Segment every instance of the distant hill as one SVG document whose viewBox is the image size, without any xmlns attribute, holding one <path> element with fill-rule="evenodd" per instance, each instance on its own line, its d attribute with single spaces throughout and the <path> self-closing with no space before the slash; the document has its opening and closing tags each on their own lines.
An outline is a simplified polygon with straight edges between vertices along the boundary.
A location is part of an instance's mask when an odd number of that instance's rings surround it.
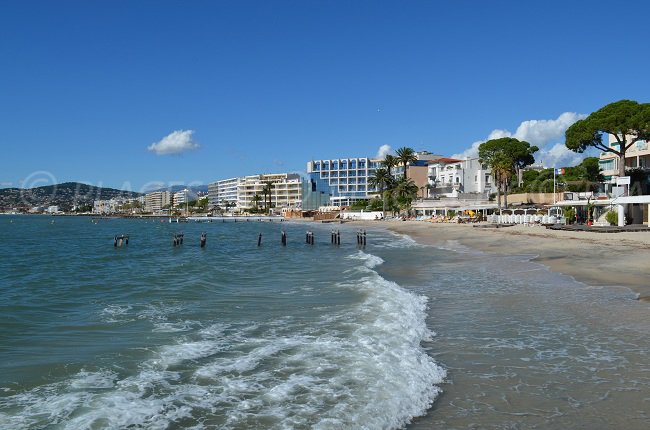
<svg viewBox="0 0 650 430">
<path fill-rule="evenodd" d="M 168 187 L 163 187 L 149 190 L 146 192 L 169 191 L 173 193 L 180 191 L 187 188 L 195 193 L 201 192 L 206 194 L 208 191 L 208 186 L 206 185 L 191 186 L 181 185 L 175 185 Z"/>
<path fill-rule="evenodd" d="M 74 205 L 80 206 L 90 204 L 95 200 L 102 200 L 120 197 L 125 198 L 131 198 L 141 196 L 141 193 L 119 190 L 111 188 L 103 188 L 81 183 L 73 182 L 68 182 L 60 184 L 27 189 L 13 188 L 0 189 L 0 209 L 5 210 L 16 208 L 30 208 L 36 206 L 41 206 L 45 207 L 50 206 L 57 205 L 63 210 L 67 210 Z"/>
</svg>

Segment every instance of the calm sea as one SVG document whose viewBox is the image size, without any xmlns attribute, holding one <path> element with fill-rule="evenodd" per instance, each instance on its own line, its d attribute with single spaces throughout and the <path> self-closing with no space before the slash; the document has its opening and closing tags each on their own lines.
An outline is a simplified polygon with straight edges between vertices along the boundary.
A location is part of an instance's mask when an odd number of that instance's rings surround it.
<svg viewBox="0 0 650 430">
<path fill-rule="evenodd" d="M 436 247 L 420 246 L 409 238 L 369 228 L 366 248 L 356 246 L 356 226 L 258 222 L 181 224 L 144 220 L 3 216 L 0 225 L 0 429 L 382 429 L 646 429 L 650 427 L 650 310 L 625 288 L 592 288 L 530 262 L 530 256 L 497 256 L 476 252 L 451 241 Z M 115 248 L 112 240 L 115 234 L 130 234 L 130 245 Z M 341 247 L 329 244 L 331 227 L 341 229 Z M 315 231 L 316 245 L 305 245 L 305 230 Z M 183 231 L 184 245 L 173 247 L 172 234 Z M 199 248 L 200 233 L 207 232 L 207 247 Z M 282 229 L 287 232 L 288 246 L 279 244 Z"/>
</svg>

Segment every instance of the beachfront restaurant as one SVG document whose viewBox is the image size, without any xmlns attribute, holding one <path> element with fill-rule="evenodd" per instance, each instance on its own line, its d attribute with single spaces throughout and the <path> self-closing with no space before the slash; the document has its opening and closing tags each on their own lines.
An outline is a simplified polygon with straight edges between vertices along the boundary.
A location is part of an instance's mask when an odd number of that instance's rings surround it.
<svg viewBox="0 0 650 430">
<path fill-rule="evenodd" d="M 594 225 L 607 225 L 605 218 L 607 212 L 613 211 L 617 213 L 618 217 L 618 226 L 623 226 L 631 224 L 648 225 L 648 215 L 650 212 L 650 195 L 632 196 L 620 196 L 616 197 L 606 196 L 598 196 L 594 197 L 592 193 L 574 193 L 566 192 L 562 200 L 555 203 L 556 207 L 574 207 L 576 210 L 576 217 L 579 222 L 587 219 L 587 211 L 589 205 L 593 205 L 593 212 L 592 217 Z"/>
<path fill-rule="evenodd" d="M 417 217 L 445 217 L 450 218 L 450 214 L 457 214 L 470 211 L 480 214 L 483 219 L 499 210 L 497 204 L 492 202 L 488 203 L 471 201 L 456 200 L 452 199 L 446 200 L 426 200 L 413 203 L 412 207 Z"/>
</svg>

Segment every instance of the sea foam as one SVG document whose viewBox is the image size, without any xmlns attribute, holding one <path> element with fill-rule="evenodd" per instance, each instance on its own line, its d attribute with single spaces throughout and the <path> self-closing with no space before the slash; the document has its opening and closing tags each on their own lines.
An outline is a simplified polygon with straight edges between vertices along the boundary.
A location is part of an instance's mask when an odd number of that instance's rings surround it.
<svg viewBox="0 0 650 430">
<path fill-rule="evenodd" d="M 316 268 L 302 274 L 280 268 L 269 283 L 275 290 L 262 284 L 266 298 L 259 299 L 255 284 L 246 279 L 246 287 L 233 288 L 230 296 L 214 287 L 212 307 L 223 297 L 232 300 L 234 310 L 222 305 L 219 312 L 201 303 L 208 311 L 197 312 L 194 303 L 182 301 L 183 293 L 174 294 L 172 299 L 164 299 L 164 287 L 156 286 L 155 299 L 147 301 L 145 295 L 130 303 L 111 303 L 106 299 L 96 318 L 118 331 L 137 324 L 139 336 L 153 339 L 150 343 L 131 343 L 137 351 L 129 356 L 131 361 L 103 360 L 90 367 L 38 386 L 4 393 L 0 400 L 0 428 L 109 429 L 136 428 L 159 429 L 175 428 L 266 429 L 306 428 L 323 429 L 359 428 L 376 429 L 402 428 L 416 416 L 424 414 L 438 395 L 446 373 L 422 348 L 421 343 L 434 335 L 425 326 L 427 303 L 425 299 L 380 276 L 374 269 L 383 263 L 381 257 L 355 249 L 343 247 L 320 252 L 323 258 L 330 258 L 328 267 L 338 264 L 341 273 L 330 271 L 322 278 Z M 245 308 L 253 300 L 263 311 L 268 302 L 279 310 L 258 315 Z M 284 258 L 288 261 L 294 257 L 290 247 Z M 179 289 L 191 289 L 191 283 L 183 283 Z M 229 278 L 236 277 L 238 272 L 229 272 Z M 301 294 L 308 285 L 310 294 Z"/>
</svg>

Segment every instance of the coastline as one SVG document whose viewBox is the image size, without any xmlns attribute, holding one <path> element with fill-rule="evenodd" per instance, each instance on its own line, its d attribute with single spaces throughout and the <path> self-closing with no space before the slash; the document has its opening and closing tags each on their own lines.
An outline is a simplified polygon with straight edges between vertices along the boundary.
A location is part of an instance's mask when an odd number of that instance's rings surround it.
<svg viewBox="0 0 650 430">
<path fill-rule="evenodd" d="M 399 234 L 405 234 L 422 244 L 438 246 L 448 241 L 456 241 L 462 245 L 482 252 L 505 255 L 527 255 L 536 256 L 531 260 L 545 266 L 553 271 L 568 275 L 581 282 L 593 287 L 616 286 L 626 287 L 637 293 L 639 300 L 650 303 L 650 284 L 646 268 L 650 258 L 650 232 L 627 232 L 608 234 L 599 233 L 550 230 L 540 226 L 528 226 L 520 225 L 504 228 L 476 228 L 471 224 L 432 223 L 420 222 L 373 221 L 359 224 L 366 226 L 380 226 Z"/>
</svg>

